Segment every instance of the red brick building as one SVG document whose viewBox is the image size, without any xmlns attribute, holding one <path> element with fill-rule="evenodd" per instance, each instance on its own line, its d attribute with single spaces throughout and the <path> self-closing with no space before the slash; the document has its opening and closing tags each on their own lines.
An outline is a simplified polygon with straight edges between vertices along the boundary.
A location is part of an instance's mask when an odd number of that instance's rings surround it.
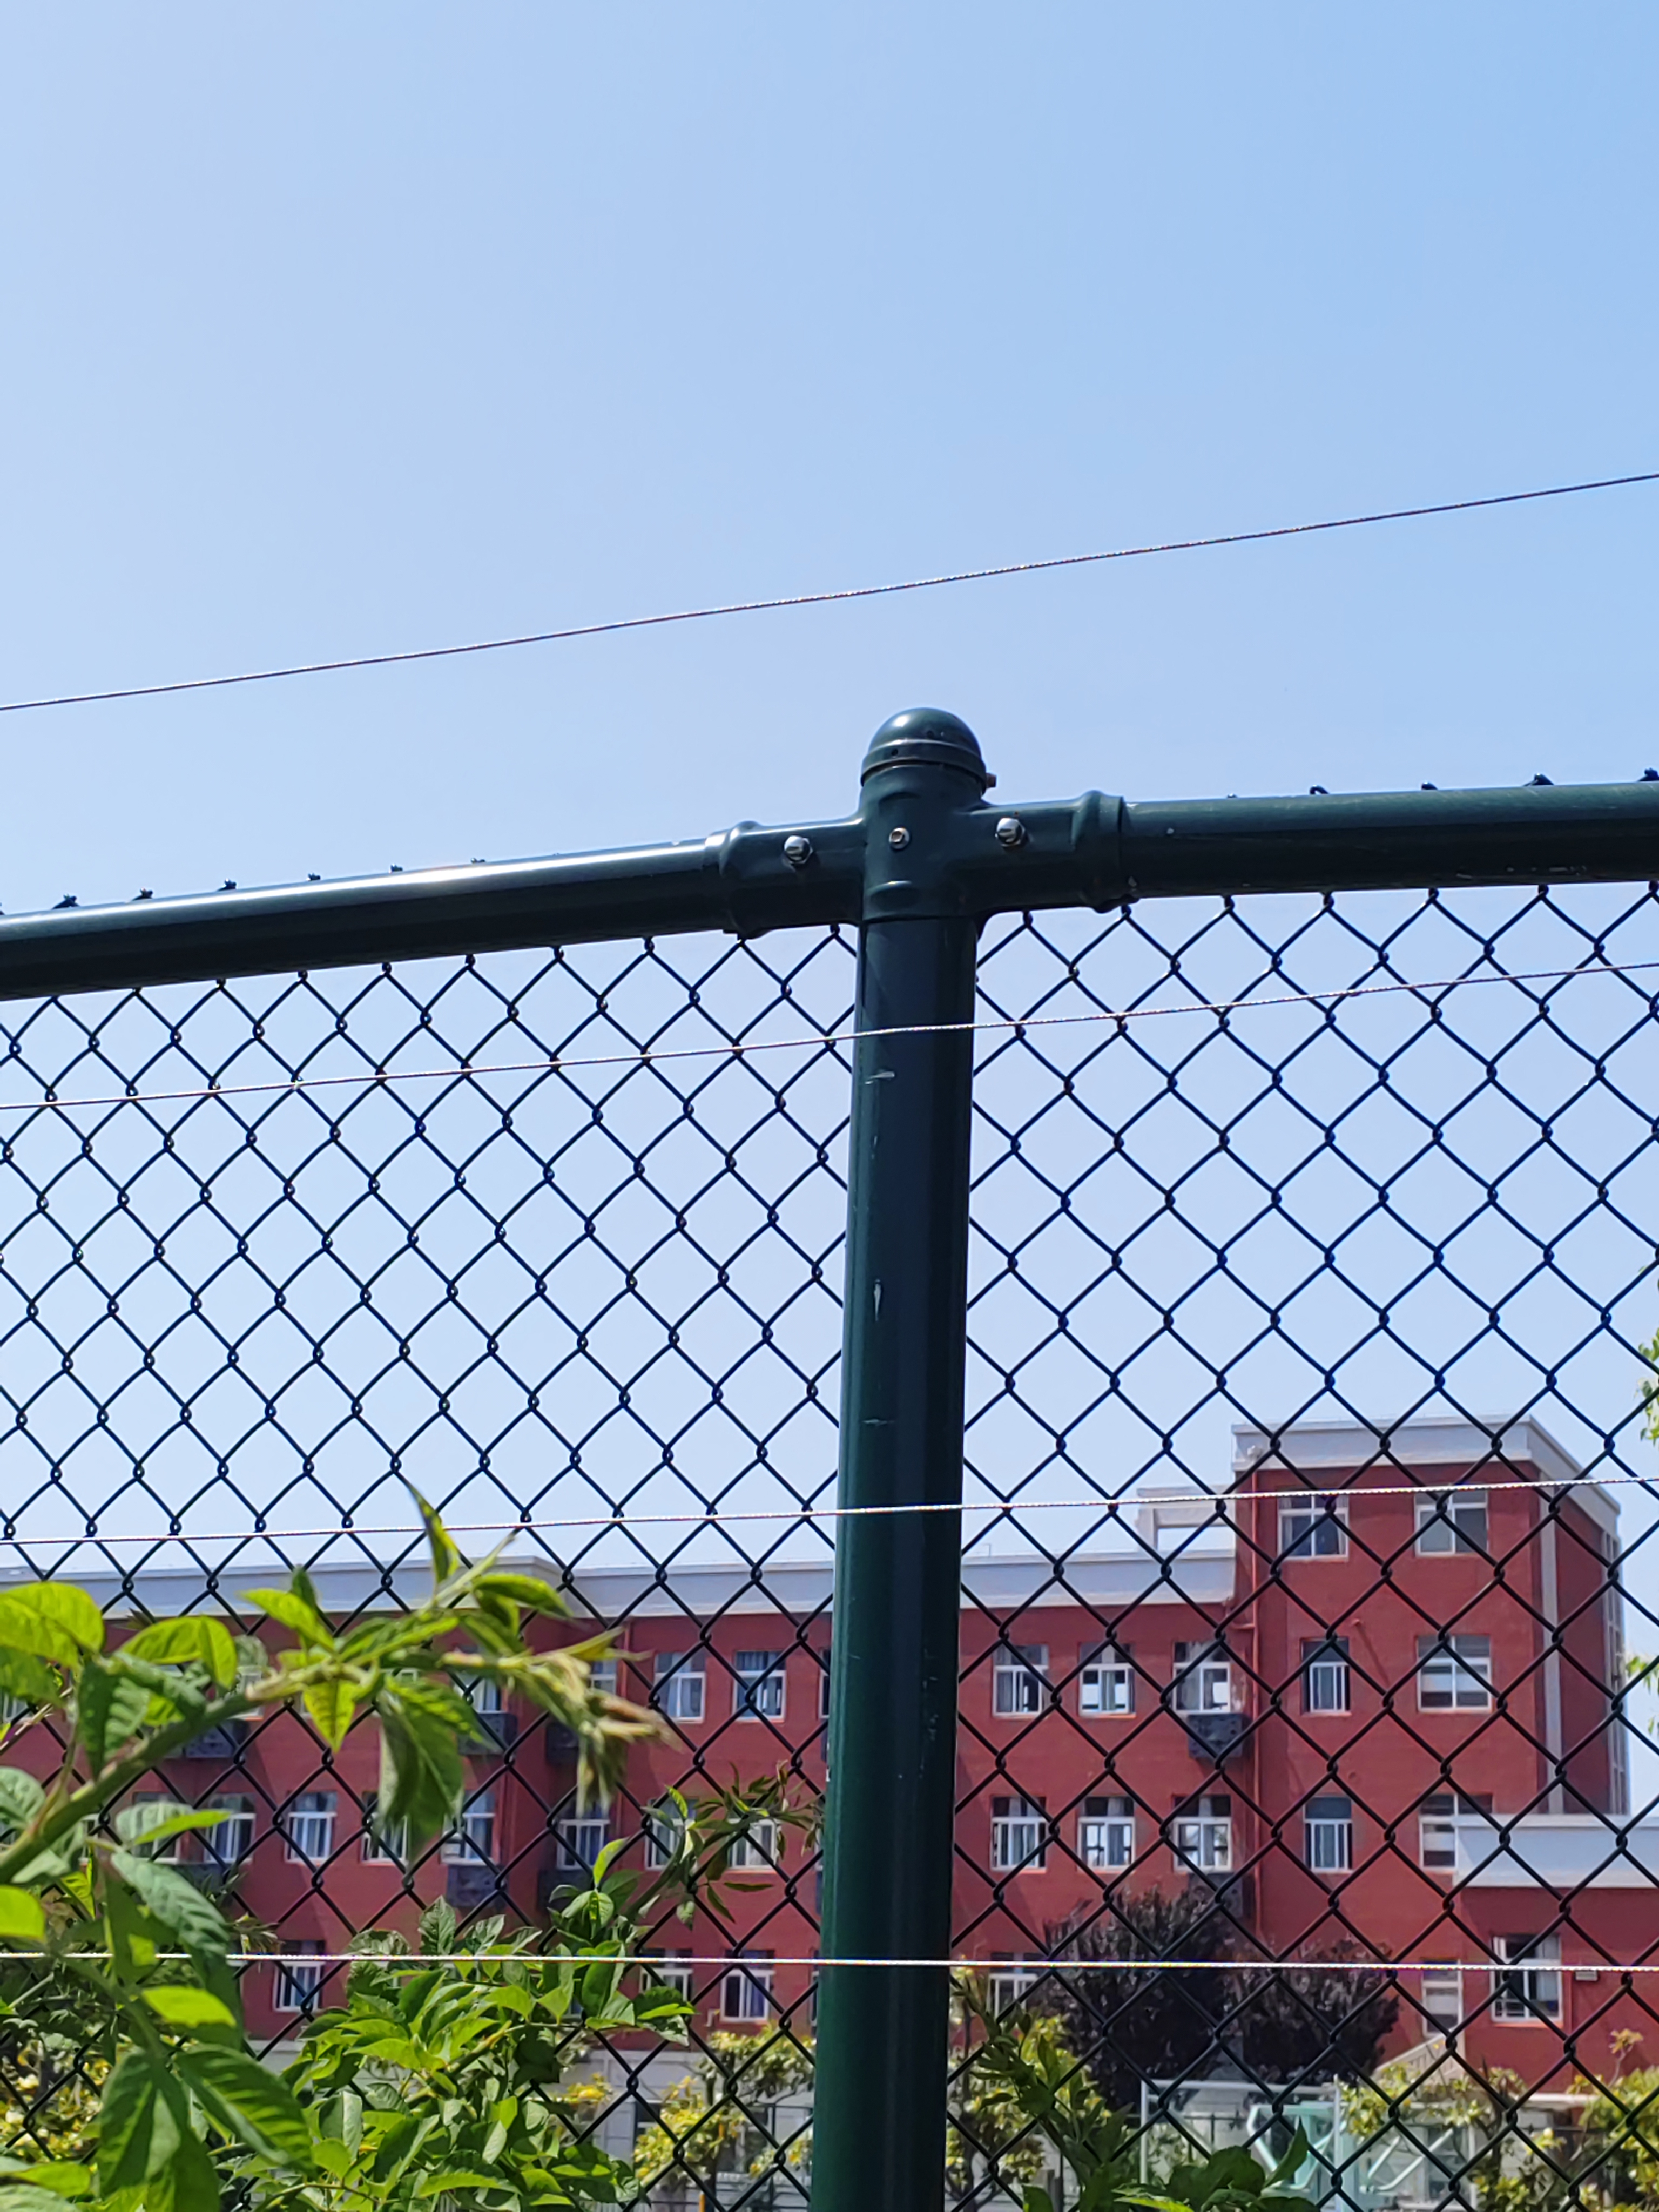
<svg viewBox="0 0 1659 2212">
<path fill-rule="evenodd" d="M 1264 1956 L 1314 1958 L 1340 1948 L 1408 1966 L 1398 2045 L 1455 2026 L 1472 2060 L 1511 2067 L 1533 2084 L 1603 2063 L 1613 2027 L 1648 2027 L 1644 1982 L 1623 1986 L 1613 1968 L 1659 1955 L 1659 1824 L 1629 1817 L 1616 1504 L 1533 1422 L 1511 1424 L 1498 1449 L 1473 1425 L 1423 1419 L 1395 1430 L 1386 1449 L 1357 1425 L 1237 1431 L 1231 1486 L 1127 1499 L 1113 1543 L 1060 1559 L 970 1554 L 963 1585 L 957 1895 L 959 1953 L 994 1962 L 1012 1994 L 1062 1928 L 1110 1917 L 1114 1900 L 1152 1888 L 1213 1892 Z M 651 1861 L 650 1810 L 668 1791 L 788 1770 L 802 1802 L 822 1790 L 831 1588 L 829 1564 L 578 1573 L 577 1601 L 618 1632 L 617 1688 L 662 1711 L 669 1738 L 634 1754 L 626 1796 L 605 1814 L 575 1808 L 568 1741 L 528 1715 L 483 1711 L 461 1831 L 423 1865 L 407 1869 L 376 1839 L 369 1820 L 378 1753 L 367 1729 L 331 1759 L 301 1720 L 284 1715 L 174 1763 L 165 1787 L 234 1812 L 217 1839 L 246 1909 L 274 1932 L 292 1962 L 249 1977 L 250 2025 L 281 2035 L 319 1979 L 313 1960 L 373 1924 L 409 1924 L 417 1898 L 535 1918 L 550 1889 L 617 1837 L 641 1869 Z M 801 1833 L 761 1831 L 750 1840 L 736 1930 L 664 1922 L 661 1950 L 733 1963 L 683 1967 L 706 2019 L 739 2027 L 807 2002 L 817 1943 L 816 1847 Z M 270 1574 L 225 1571 L 209 1594 L 200 1575 L 142 1573 L 133 1588 L 151 1615 L 236 1599 Z M 324 1565 L 317 1582 L 330 1610 L 349 1614 L 421 1577 Z M 121 1591 L 82 1577 L 116 1613 Z"/>
</svg>

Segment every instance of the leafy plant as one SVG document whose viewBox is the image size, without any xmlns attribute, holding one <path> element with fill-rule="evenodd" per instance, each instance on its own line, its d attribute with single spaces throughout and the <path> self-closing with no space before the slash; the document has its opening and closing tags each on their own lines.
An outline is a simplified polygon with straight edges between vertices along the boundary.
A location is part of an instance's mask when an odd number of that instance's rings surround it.
<svg viewBox="0 0 1659 2212">
<path fill-rule="evenodd" d="M 111 2066 L 99 2103 L 95 2177 L 81 2160 L 38 2161 L 0 2187 L 0 2212 L 62 2212 L 63 2200 L 97 2190 L 116 2212 L 215 2212 L 220 2198 L 212 2146 L 234 2145 L 272 2171 L 303 2176 L 315 2171 L 313 2132 L 292 2089 L 258 2063 L 245 2044 L 232 1933 L 216 1905 L 179 1872 L 149 1854 L 158 1842 L 225 1818 L 163 1801 L 122 1806 L 132 1786 L 202 1732 L 249 1716 L 298 1705 L 332 1748 L 362 1713 L 378 1720 L 382 1753 L 379 1805 L 418 1845 L 449 1825 L 464 1787 L 463 1751 L 477 1717 L 456 1683 L 488 1679 L 556 1717 L 576 1738 L 582 1794 L 609 1792 L 632 1740 L 657 1731 L 653 1717 L 594 1688 L 589 1669 L 601 1641 L 532 1652 L 524 1640 L 526 1615 L 562 1615 L 562 1601 L 536 1577 L 464 1561 L 436 1516 L 422 1504 L 434 1575 L 428 1603 L 338 1632 L 325 1618 L 309 1577 L 297 1570 L 288 1589 L 255 1592 L 252 1601 L 295 1639 L 277 1655 L 207 1615 L 154 1623 L 111 1650 L 97 1604 L 82 1589 L 49 1582 L 0 1592 L 0 1691 L 57 1723 L 65 1742 L 58 1772 L 46 1784 L 15 1766 L 0 1770 L 0 1942 L 39 1958 L 46 1982 L 77 1984 L 100 2018 Z"/>
</svg>

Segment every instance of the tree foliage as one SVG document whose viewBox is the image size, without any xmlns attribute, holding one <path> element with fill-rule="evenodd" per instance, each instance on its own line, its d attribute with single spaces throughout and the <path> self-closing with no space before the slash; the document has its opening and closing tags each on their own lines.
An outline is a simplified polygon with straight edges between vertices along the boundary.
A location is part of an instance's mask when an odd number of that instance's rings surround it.
<svg viewBox="0 0 1659 2212">
<path fill-rule="evenodd" d="M 259 2064 L 246 2045 L 234 1955 L 240 1948 L 217 1905 L 181 1873 L 151 1855 L 157 1844 L 225 1817 L 167 1802 L 123 1803 L 134 1786 L 202 1732 L 252 1715 L 297 1705 L 333 1748 L 361 1714 L 377 1720 L 382 1752 L 379 1808 L 418 1845 L 452 1822 L 464 1784 L 463 1753 L 477 1717 L 456 1683 L 485 1679 L 556 1717 L 577 1741 L 582 1793 L 605 1795 L 619 1777 L 629 1742 L 657 1729 L 653 1717 L 595 1688 L 589 1668 L 599 1642 L 532 1652 L 524 1639 L 526 1617 L 563 1613 L 558 1595 L 538 1578 L 463 1560 L 436 1516 L 422 1505 L 434 1567 L 434 1592 L 425 1605 L 336 1631 L 302 1569 L 286 1589 L 255 1592 L 252 1601 L 295 1639 L 278 1654 L 208 1615 L 153 1623 L 112 1650 L 95 1601 L 74 1586 L 46 1582 L 0 1592 L 0 1688 L 27 1709 L 19 1727 L 49 1717 L 64 1746 L 57 1773 L 45 1783 L 17 1766 L 0 1769 L 0 1946 L 39 1965 L 40 1990 L 73 1986 L 97 2023 L 93 2039 L 110 2062 L 98 2103 L 96 2161 L 36 2159 L 0 2185 L 0 2212 L 62 2212 L 64 2200 L 96 2191 L 117 2212 L 216 2212 L 221 2198 L 215 2147 L 298 2178 L 318 2171 L 313 2130 L 293 2089 Z"/>
</svg>

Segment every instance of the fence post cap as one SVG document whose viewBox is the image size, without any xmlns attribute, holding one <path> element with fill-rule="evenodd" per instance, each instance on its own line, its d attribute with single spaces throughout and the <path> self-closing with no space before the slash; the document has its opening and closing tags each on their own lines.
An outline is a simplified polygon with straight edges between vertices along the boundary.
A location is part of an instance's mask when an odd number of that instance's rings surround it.
<svg viewBox="0 0 1659 2212">
<path fill-rule="evenodd" d="M 863 763 L 861 781 L 884 768 L 925 762 L 957 770 L 972 777 L 981 792 L 994 780 L 987 770 L 978 741 L 966 723 L 946 709 L 924 708 L 905 710 L 889 719 L 873 736 Z"/>
</svg>

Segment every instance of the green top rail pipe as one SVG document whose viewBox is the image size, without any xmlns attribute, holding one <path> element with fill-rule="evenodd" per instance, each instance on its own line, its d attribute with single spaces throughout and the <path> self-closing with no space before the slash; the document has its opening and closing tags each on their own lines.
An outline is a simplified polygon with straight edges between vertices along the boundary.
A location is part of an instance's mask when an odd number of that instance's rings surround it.
<svg viewBox="0 0 1659 2212">
<path fill-rule="evenodd" d="M 1104 909 L 1142 897 L 1659 879 L 1659 782 L 1466 791 L 1140 802 L 1089 793 L 1077 800 L 1006 807 L 987 803 L 964 774 L 958 804 L 929 824 L 930 866 L 866 868 L 861 819 L 772 829 L 746 823 L 703 840 L 580 856 L 397 872 L 378 877 L 52 911 L 0 920 L 0 1000 L 716 930 L 751 936 L 779 928 L 860 922 L 872 915 L 971 915 L 1079 906 Z M 895 721 L 962 727 L 951 716 L 923 713 Z"/>
</svg>

